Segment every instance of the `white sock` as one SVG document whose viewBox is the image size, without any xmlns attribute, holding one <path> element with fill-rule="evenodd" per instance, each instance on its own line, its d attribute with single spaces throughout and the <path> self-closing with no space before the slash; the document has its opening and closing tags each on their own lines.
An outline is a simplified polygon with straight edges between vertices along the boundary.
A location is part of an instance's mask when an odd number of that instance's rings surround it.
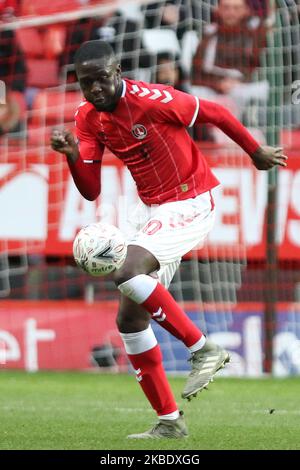
<svg viewBox="0 0 300 470">
<path fill-rule="evenodd" d="M 118 289 L 127 297 L 139 304 L 143 303 L 151 294 L 157 286 L 158 281 L 150 276 L 144 274 L 140 274 L 128 280 L 123 283 L 119 284 Z"/>
<path fill-rule="evenodd" d="M 140 354 L 153 348 L 157 345 L 157 341 L 151 326 L 149 325 L 147 329 L 139 332 L 131 333 L 119 333 L 123 341 L 125 349 L 127 354 Z"/>
<path fill-rule="evenodd" d="M 174 420 L 179 418 L 180 414 L 179 415 L 179 410 L 177 410 L 173 412 L 168 414 L 159 416 L 159 419 L 168 420 Z"/>
<path fill-rule="evenodd" d="M 188 348 L 191 353 L 193 353 L 201 349 L 202 349 L 206 342 L 206 338 L 203 334 L 202 336 L 195 344 Z"/>
</svg>

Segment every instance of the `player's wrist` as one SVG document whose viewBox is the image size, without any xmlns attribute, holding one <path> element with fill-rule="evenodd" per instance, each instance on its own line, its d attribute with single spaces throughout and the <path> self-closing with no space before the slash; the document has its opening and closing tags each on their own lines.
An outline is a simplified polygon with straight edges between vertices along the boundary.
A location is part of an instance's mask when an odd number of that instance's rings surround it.
<svg viewBox="0 0 300 470">
<path fill-rule="evenodd" d="M 262 146 L 258 145 L 255 150 L 250 153 L 250 156 L 253 160 L 254 159 L 262 155 L 263 151 L 264 151 Z"/>
<path fill-rule="evenodd" d="M 68 160 L 71 164 L 75 164 L 79 156 L 79 151 L 77 147 L 75 148 L 73 148 L 72 151 L 68 152 L 70 151 L 65 152 L 65 154 Z"/>
</svg>

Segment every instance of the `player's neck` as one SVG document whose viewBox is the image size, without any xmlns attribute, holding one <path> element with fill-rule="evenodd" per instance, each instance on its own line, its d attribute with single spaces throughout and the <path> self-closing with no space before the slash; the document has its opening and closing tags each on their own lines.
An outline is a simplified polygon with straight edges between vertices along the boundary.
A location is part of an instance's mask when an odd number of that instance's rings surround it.
<svg viewBox="0 0 300 470">
<path fill-rule="evenodd" d="M 123 80 L 121 79 L 117 86 L 116 91 L 114 102 L 111 105 L 106 111 L 109 112 L 113 112 L 116 108 L 122 95 L 123 89 L 124 83 L 123 85 Z"/>
</svg>

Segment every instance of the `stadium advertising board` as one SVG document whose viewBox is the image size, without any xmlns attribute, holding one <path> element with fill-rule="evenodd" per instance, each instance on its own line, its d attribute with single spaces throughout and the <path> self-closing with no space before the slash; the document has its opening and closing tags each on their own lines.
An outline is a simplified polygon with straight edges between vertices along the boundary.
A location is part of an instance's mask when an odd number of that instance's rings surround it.
<svg viewBox="0 0 300 470">
<path fill-rule="evenodd" d="M 80 301 L 57 302 L 53 301 L 27 302 L 3 301 L 0 306 L 0 368 L 15 368 L 33 371 L 44 369 L 66 370 L 71 369 L 88 369 L 101 366 L 101 370 L 128 371 L 129 367 L 123 345 L 115 325 L 117 303 L 113 301 L 97 303 L 90 305 Z M 211 339 L 230 352 L 231 362 L 222 373 L 227 376 L 243 376 L 260 377 L 263 372 L 263 304 L 248 302 L 234 306 L 217 304 L 212 306 L 206 305 L 203 312 L 199 312 L 197 305 L 192 303 L 186 303 L 185 308 L 191 319 L 208 333 Z M 278 376 L 286 376 L 300 373 L 300 304 L 288 303 L 279 303 L 277 309 L 277 329 L 274 341 L 274 373 Z M 153 322 L 155 333 L 163 352 L 165 368 L 170 372 L 183 372 L 189 370 L 188 353 L 185 347 L 157 324 Z"/>
<path fill-rule="evenodd" d="M 0 243 L 2 249 L 19 250 L 33 253 L 37 252 L 56 255 L 63 254 L 71 254 L 72 242 L 77 232 L 82 226 L 100 219 L 116 225 L 130 234 L 133 229 L 134 218 L 138 217 L 138 212 L 134 210 L 137 203 L 137 195 L 135 185 L 128 172 L 118 160 L 108 155 L 104 162 L 102 173 L 102 192 L 97 201 L 85 201 L 76 188 L 66 165 L 62 165 L 60 157 L 49 153 L 41 164 L 36 155 L 27 155 L 26 164 L 20 165 L 12 159 L 11 163 L 0 164 L 0 211 L 5 224 L 0 225 Z M 247 157 L 240 154 L 227 155 L 221 154 L 205 155 L 222 184 L 213 191 L 217 209 L 215 225 L 207 244 L 210 255 L 220 257 L 246 257 L 260 259 L 264 257 L 265 247 L 265 213 L 267 201 L 267 172 L 257 172 Z M 300 154 L 290 152 L 289 168 L 279 171 L 278 206 L 279 230 L 277 235 L 280 259 L 300 259 Z"/>
</svg>

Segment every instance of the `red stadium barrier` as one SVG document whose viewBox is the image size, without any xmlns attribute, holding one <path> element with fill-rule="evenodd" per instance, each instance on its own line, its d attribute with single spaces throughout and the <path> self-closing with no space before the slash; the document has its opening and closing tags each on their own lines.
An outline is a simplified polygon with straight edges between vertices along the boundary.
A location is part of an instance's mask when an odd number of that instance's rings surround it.
<svg viewBox="0 0 300 470">
<path fill-rule="evenodd" d="M 0 306 L 0 369 L 10 368 L 34 371 L 41 369 L 65 370 L 70 369 L 89 369 L 98 363 L 105 370 L 128 371 L 128 364 L 121 340 L 115 325 L 117 302 L 97 302 L 91 305 L 78 301 L 35 301 L 3 301 Z M 204 315 L 211 338 L 230 351 L 232 359 L 226 371 L 228 375 L 251 376 L 260 376 L 263 372 L 263 304 L 256 302 L 245 302 L 234 306 L 224 316 L 224 308 L 228 310 L 228 305 L 216 304 L 204 304 L 200 312 L 198 302 L 187 302 L 183 305 L 188 315 L 197 324 Z M 277 308 L 278 321 L 274 340 L 275 374 L 282 375 L 300 373 L 300 344 L 299 339 L 300 303 L 278 303 Z M 163 352 L 166 369 L 170 371 L 189 370 L 186 348 L 153 321 L 153 327 Z"/>
<path fill-rule="evenodd" d="M 89 305 L 79 301 L 57 302 L 53 301 L 27 302 L 6 302 L 1 303 L 0 312 L 0 341 L 2 341 L 2 351 L 0 355 L 2 359 L 2 367 L 25 369 L 29 371 L 34 371 L 40 369 L 85 369 L 92 366 L 90 357 L 93 347 L 104 343 L 115 344 L 119 348 L 121 342 L 115 326 L 115 319 L 117 307 L 116 302 L 111 302 Z"/>
</svg>

